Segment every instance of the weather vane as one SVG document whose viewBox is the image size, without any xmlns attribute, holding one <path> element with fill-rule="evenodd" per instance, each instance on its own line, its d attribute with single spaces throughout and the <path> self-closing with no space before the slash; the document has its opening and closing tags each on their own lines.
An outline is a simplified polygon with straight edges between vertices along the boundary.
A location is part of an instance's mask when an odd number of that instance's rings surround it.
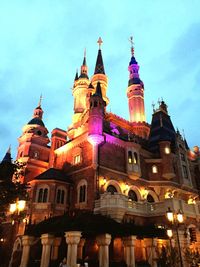
<svg viewBox="0 0 200 267">
<path fill-rule="evenodd" d="M 101 46 L 103 42 L 100 36 L 97 42 L 99 45 L 99 49 L 101 49 Z"/>
<path fill-rule="evenodd" d="M 43 97 L 42 99 L 42 94 L 40 95 L 39 104 L 37 105 L 41 106 L 41 104 Z"/>
<path fill-rule="evenodd" d="M 129 39 L 129 40 L 131 44 L 131 53 L 133 57 L 134 55 L 134 45 L 133 38 L 132 35 Z"/>
</svg>

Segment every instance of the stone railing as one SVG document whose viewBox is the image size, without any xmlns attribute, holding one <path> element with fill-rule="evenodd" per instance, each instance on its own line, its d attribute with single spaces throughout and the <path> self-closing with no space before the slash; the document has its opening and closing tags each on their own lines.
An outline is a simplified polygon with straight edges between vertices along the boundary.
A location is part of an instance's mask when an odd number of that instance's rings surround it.
<svg viewBox="0 0 200 267">
<path fill-rule="evenodd" d="M 116 193 L 113 196 L 109 193 L 105 193 L 100 196 L 100 199 L 95 201 L 95 205 L 94 212 L 96 213 L 100 213 L 103 215 L 108 215 L 117 221 L 121 221 L 124 215 L 127 214 L 141 216 L 146 217 L 161 216 L 165 215 L 169 206 L 172 211 L 176 212 L 181 209 L 185 216 L 195 218 L 200 218 L 200 203 L 194 204 L 188 204 L 184 201 L 179 199 L 166 199 L 162 202 L 149 203 L 145 201 L 136 202 L 128 200 L 128 198 L 124 195 Z"/>
</svg>

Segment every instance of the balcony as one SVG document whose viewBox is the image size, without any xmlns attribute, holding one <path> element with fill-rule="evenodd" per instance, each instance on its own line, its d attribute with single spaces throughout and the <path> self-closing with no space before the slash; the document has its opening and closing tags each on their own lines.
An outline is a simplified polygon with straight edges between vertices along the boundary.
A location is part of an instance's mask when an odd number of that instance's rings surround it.
<svg viewBox="0 0 200 267">
<path fill-rule="evenodd" d="M 162 202 L 149 203 L 144 201 L 145 202 L 136 202 L 128 200 L 127 196 L 120 194 L 116 193 L 112 196 L 111 193 L 105 193 L 100 196 L 100 199 L 95 201 L 95 205 L 94 212 L 99 213 L 103 215 L 108 215 L 114 219 L 120 222 L 123 218 L 125 214 L 133 215 L 138 216 L 147 217 L 164 216 L 169 206 L 171 210 L 176 212 L 180 209 L 182 210 L 185 216 L 193 218 L 200 219 L 200 203 L 194 204 L 188 204 L 184 201 L 179 199 L 166 199 Z"/>
</svg>

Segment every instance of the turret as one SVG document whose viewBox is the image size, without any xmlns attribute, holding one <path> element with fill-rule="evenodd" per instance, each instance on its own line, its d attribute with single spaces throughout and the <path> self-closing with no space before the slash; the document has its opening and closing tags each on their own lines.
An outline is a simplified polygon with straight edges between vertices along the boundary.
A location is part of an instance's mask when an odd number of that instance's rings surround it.
<svg viewBox="0 0 200 267">
<path fill-rule="evenodd" d="M 30 166 L 30 168 L 28 177 L 29 181 L 31 176 L 31 179 L 33 175 L 31 175 L 32 169 L 34 174 L 34 169 L 37 164 L 38 168 L 36 174 L 38 174 L 46 169 L 48 160 L 49 158 L 49 152 L 50 150 L 48 146 L 49 140 L 48 135 L 47 137 L 48 131 L 42 119 L 43 113 L 43 111 L 41 105 L 41 97 L 38 105 L 34 110 L 33 114 L 33 118 L 23 127 L 22 131 L 22 135 L 18 138 L 19 143 L 17 157 L 17 159 L 21 161 L 22 162 L 26 162 L 28 170 Z"/>
<path fill-rule="evenodd" d="M 100 36 L 97 42 L 99 44 L 99 48 L 97 58 L 95 67 L 94 74 L 91 79 L 92 83 L 95 88 L 97 87 L 97 83 L 100 82 L 101 84 L 102 95 L 103 99 L 106 103 L 107 106 L 109 102 L 109 101 L 108 97 L 106 95 L 108 83 L 108 79 L 105 73 L 105 71 L 104 67 L 102 54 L 101 50 L 101 46 L 103 42 Z"/>
<path fill-rule="evenodd" d="M 175 130 L 172 123 L 169 114 L 168 116 L 167 106 L 163 100 L 159 102 L 159 106 L 158 109 L 154 109 L 154 113 L 152 119 L 149 138 L 149 147 L 151 151 L 156 153 L 161 156 L 162 162 L 162 177 L 166 178 L 167 179 L 172 179 L 175 175 L 173 165 L 173 154 L 175 149 L 176 135 Z"/>
<path fill-rule="evenodd" d="M 74 84 L 72 92 L 74 99 L 74 107 L 73 124 L 77 123 L 79 120 L 81 116 L 81 114 L 85 112 L 87 108 L 88 104 L 88 87 L 90 83 L 88 76 L 88 68 L 86 62 L 86 52 L 84 52 L 84 57 L 83 62 L 80 69 L 80 74 L 78 77 L 78 73 L 77 71 L 75 76 L 74 83 Z"/>
<path fill-rule="evenodd" d="M 132 56 L 128 67 L 129 75 L 129 79 L 127 91 L 128 103 L 129 107 L 130 119 L 131 122 L 145 122 L 145 118 L 144 97 L 144 85 L 139 76 L 139 66 L 135 58 L 134 53 L 134 49 L 132 40 L 132 36 L 131 39 L 131 44 L 132 44 L 131 48 L 131 52 Z"/>
</svg>

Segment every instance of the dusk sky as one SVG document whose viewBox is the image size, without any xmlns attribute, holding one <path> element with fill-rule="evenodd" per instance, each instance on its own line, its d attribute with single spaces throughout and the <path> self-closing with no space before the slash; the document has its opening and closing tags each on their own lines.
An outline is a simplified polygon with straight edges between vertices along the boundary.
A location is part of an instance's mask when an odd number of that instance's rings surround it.
<svg viewBox="0 0 200 267">
<path fill-rule="evenodd" d="M 131 0 L 127 1 L 107 0 L 70 1 L 66 0 L 17 0 L 0 0 L 0 113 L 0 161 L 11 143 L 12 155 L 14 159 L 18 145 L 17 138 L 22 134 L 22 127 L 32 118 L 33 110 L 37 106 L 41 92 L 43 96 L 42 106 L 44 113 L 43 120 L 49 131 L 49 137 L 53 128 L 66 129 L 71 122 L 73 111 L 73 99 L 71 90 L 76 70 L 82 64 L 85 47 L 87 51 L 87 62 L 90 78 L 93 74 L 98 49 L 97 40 L 100 35 L 103 41 L 102 50 L 105 70 L 109 80 L 107 95 L 111 101 L 107 109 L 120 116 L 129 119 L 126 91 L 128 82 L 128 64 L 131 58 L 129 37 L 133 35 L 135 47 L 135 56 L 140 66 L 140 78 L 144 81 L 145 91 L 145 104 L 147 120 L 150 124 L 152 113 L 152 102 L 156 103 L 159 98 L 163 98 L 168 106 L 168 110 L 175 128 L 184 129 L 189 146 L 200 145 L 199 135 L 200 117 L 200 0 L 173 0 L 169 1 L 155 0 Z"/>
</svg>

